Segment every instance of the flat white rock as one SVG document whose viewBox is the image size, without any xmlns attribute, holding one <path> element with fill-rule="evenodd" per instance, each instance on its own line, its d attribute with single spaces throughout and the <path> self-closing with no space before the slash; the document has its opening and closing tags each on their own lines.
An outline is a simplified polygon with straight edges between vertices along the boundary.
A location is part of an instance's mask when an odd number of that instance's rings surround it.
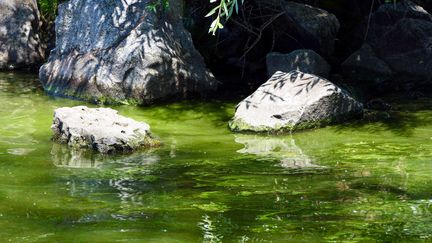
<svg viewBox="0 0 432 243">
<path fill-rule="evenodd" d="M 153 137 L 150 131 L 150 126 L 144 122 L 139 122 L 129 118 L 119 115 L 117 111 L 110 108 L 89 108 L 85 106 L 78 106 L 74 107 L 69 107 L 59 108 L 55 110 L 53 122 L 51 128 L 54 133 L 54 140 L 65 143 L 74 148 L 81 148 L 86 147 L 96 150 L 101 153 L 108 153 L 129 152 L 137 149 L 141 147 L 152 147 L 160 144 L 158 140 Z"/>
</svg>

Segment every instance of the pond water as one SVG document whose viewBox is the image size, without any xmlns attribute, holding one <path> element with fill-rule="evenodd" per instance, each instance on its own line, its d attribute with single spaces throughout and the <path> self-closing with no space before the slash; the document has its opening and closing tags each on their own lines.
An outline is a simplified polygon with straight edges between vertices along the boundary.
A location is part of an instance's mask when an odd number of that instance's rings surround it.
<svg viewBox="0 0 432 243">
<path fill-rule="evenodd" d="M 227 122 L 234 113 L 235 102 L 185 102 L 147 107 L 116 106 L 121 114 L 150 123 L 153 132 L 165 143 L 162 148 L 129 155 L 109 157 L 83 152 L 74 152 L 51 141 L 50 127 L 54 108 L 63 106 L 90 105 L 83 102 L 51 97 L 44 94 L 35 75 L 2 73 L 0 77 L 0 228 L 0 240 L 17 242 L 84 241 L 104 242 L 111 241 L 142 242 L 202 242 L 367 241 L 432 240 L 432 113 L 430 100 L 405 101 L 393 104 L 397 110 L 391 119 L 381 122 L 358 122 L 308 131 L 292 135 L 278 136 L 232 134 L 227 128 Z"/>
</svg>

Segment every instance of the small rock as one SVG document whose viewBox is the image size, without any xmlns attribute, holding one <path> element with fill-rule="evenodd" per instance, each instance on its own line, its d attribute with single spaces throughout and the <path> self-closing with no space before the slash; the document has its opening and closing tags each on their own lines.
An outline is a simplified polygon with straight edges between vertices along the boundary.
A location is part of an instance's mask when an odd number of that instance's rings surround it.
<svg viewBox="0 0 432 243">
<path fill-rule="evenodd" d="M 372 110 L 366 109 L 365 108 L 364 113 L 363 120 L 367 121 L 372 122 L 382 121 L 391 119 L 392 117 L 389 111 Z"/>
<path fill-rule="evenodd" d="M 152 136 L 149 125 L 143 122 L 139 122 L 129 118 L 119 115 L 117 111 L 109 108 L 89 108 L 85 106 L 79 106 L 70 108 L 66 107 L 56 109 L 53 122 L 51 128 L 54 133 L 54 140 L 68 145 L 75 148 L 91 148 L 101 153 L 108 154 L 123 152 L 130 152 L 143 147 L 150 147 L 159 146 L 160 142 Z"/>
<path fill-rule="evenodd" d="M 388 111 L 392 109 L 392 107 L 391 105 L 387 103 L 383 100 L 379 98 L 375 99 L 373 99 L 367 102 L 366 104 L 366 108 L 374 110 L 384 111 Z"/>
<path fill-rule="evenodd" d="M 417 91 L 412 91 L 408 93 L 408 98 L 416 100 L 418 99 L 425 98 L 426 96 L 423 92 Z"/>
<path fill-rule="evenodd" d="M 314 51 L 305 49 L 300 49 L 287 54 L 277 53 L 269 53 L 266 58 L 267 68 L 267 73 L 269 78 L 278 71 L 285 72 L 295 71 L 295 70 L 303 72 L 312 74 L 323 77 L 328 77 L 330 72 L 331 66 L 326 62 L 327 61 Z"/>
<path fill-rule="evenodd" d="M 363 105 L 352 97 L 349 93 L 327 80 L 314 75 L 308 74 L 298 71 L 293 71 L 289 73 L 277 72 L 266 82 L 262 85 L 251 95 L 245 99 L 237 106 L 234 118 L 230 121 L 229 126 L 231 130 L 236 131 L 269 132 L 291 132 L 291 131 L 323 126 L 331 123 L 338 122 L 351 118 L 361 116 L 363 111 Z"/>
</svg>

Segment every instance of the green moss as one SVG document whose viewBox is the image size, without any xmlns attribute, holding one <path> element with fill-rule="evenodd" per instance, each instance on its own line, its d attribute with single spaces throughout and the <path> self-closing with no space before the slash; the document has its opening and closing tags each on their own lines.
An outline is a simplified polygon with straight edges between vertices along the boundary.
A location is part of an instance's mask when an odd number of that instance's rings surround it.
<svg viewBox="0 0 432 243">
<path fill-rule="evenodd" d="M 162 146 L 163 143 L 159 140 L 161 139 L 156 138 L 154 135 L 148 134 L 145 138 L 143 143 L 145 148 L 154 148 Z"/>
<path fill-rule="evenodd" d="M 329 125 L 335 124 L 359 118 L 363 115 L 357 113 L 355 114 L 349 114 L 342 117 L 324 119 L 320 120 L 307 122 L 303 122 L 294 126 L 290 125 L 290 124 L 272 127 L 264 126 L 253 126 L 249 124 L 241 119 L 233 119 L 228 122 L 228 126 L 230 130 L 234 132 L 269 133 L 277 134 L 290 133 L 310 129 L 323 127 Z"/>
<path fill-rule="evenodd" d="M 223 204 L 211 202 L 212 203 L 204 204 L 194 204 L 193 206 L 200 209 L 204 211 L 211 212 L 224 212 L 229 210 L 229 207 Z"/>
<path fill-rule="evenodd" d="M 97 104 L 110 105 L 129 105 L 133 106 L 142 105 L 142 101 L 132 98 L 120 99 L 108 96 L 94 96 L 84 93 L 78 93 L 75 91 L 67 89 L 59 89 L 58 87 L 50 86 L 45 86 L 44 88 L 46 92 L 47 93 L 53 96 L 56 96 L 66 98 L 70 98 L 70 99 L 86 101 Z"/>
</svg>

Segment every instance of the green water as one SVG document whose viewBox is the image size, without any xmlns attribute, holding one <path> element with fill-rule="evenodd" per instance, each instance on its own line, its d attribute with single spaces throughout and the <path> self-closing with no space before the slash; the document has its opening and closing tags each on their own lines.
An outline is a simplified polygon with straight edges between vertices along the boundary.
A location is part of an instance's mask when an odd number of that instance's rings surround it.
<svg viewBox="0 0 432 243">
<path fill-rule="evenodd" d="M 34 75 L 2 73 L 0 80 L 0 240 L 18 242 L 200 242 L 373 241 L 432 240 L 432 109 L 432 101 L 422 100 L 394 106 L 398 109 L 393 119 L 382 122 L 360 122 L 331 127 L 285 136 L 262 136 L 231 134 L 225 126 L 232 115 L 235 102 L 188 102 L 142 108 L 125 106 L 115 107 L 120 113 L 149 123 L 153 131 L 165 143 L 162 148 L 126 156 L 106 157 L 93 154 L 81 154 L 52 143 L 50 127 L 53 111 L 56 107 L 86 104 L 84 102 L 48 97 L 42 91 Z"/>
</svg>

